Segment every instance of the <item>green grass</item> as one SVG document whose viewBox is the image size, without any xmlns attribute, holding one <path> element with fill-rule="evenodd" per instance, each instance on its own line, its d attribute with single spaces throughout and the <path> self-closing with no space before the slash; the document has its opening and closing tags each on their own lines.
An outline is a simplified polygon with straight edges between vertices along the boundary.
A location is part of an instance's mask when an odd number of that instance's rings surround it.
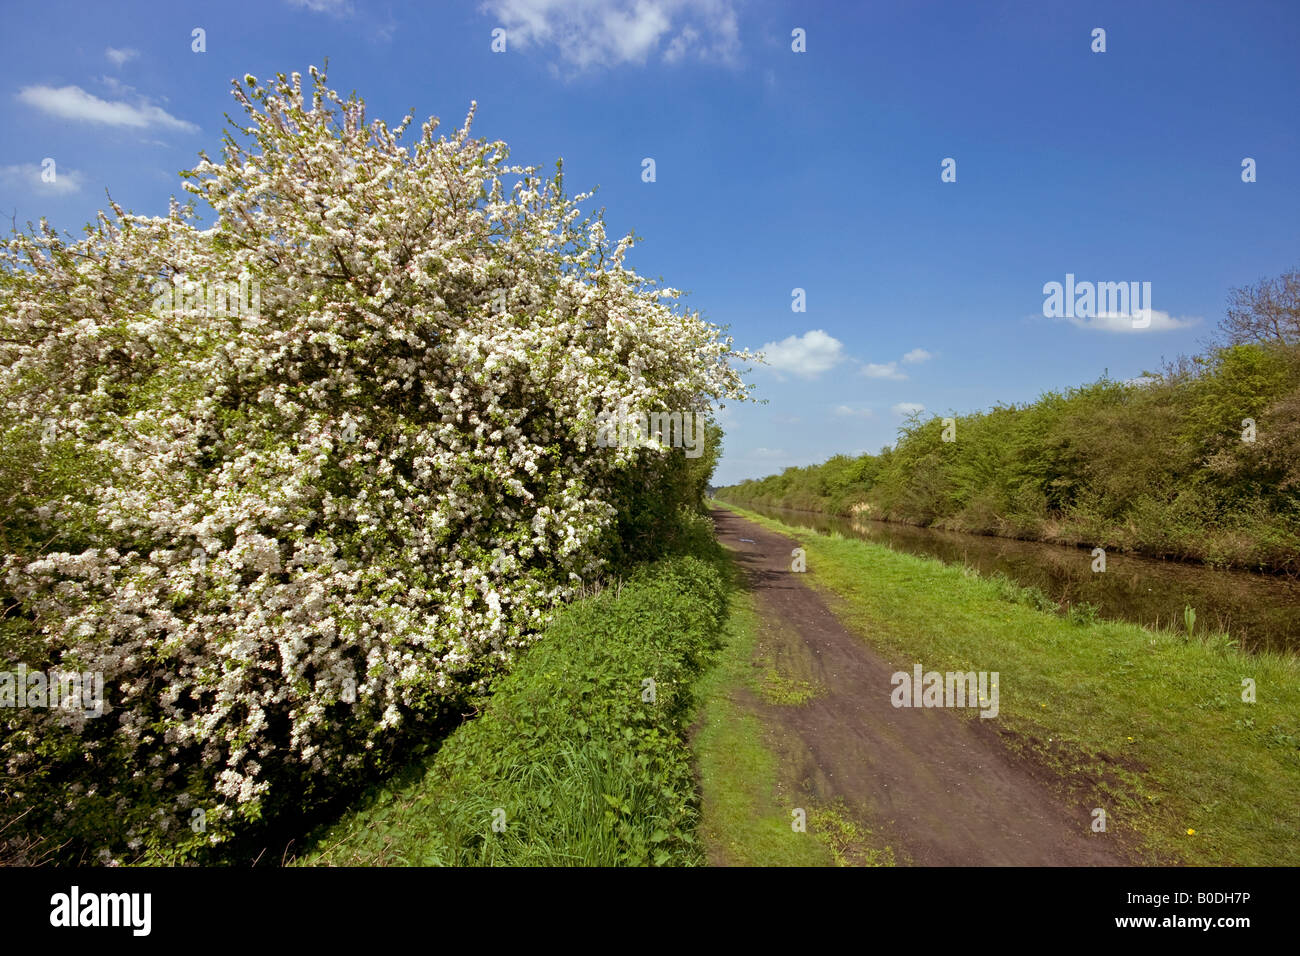
<svg viewBox="0 0 1300 956">
<path fill-rule="evenodd" d="M 768 703 L 785 706 L 798 706 L 825 693 L 825 687 L 813 676 L 814 662 L 805 642 L 791 626 L 778 620 L 764 620 L 753 649 L 752 662 L 757 673 L 753 685 L 757 693 Z"/>
<path fill-rule="evenodd" d="M 927 669 L 997 671 L 1000 675 L 1000 714 L 995 722 L 1011 745 L 1058 773 L 1064 796 L 1086 806 L 1106 809 L 1109 830 L 1129 839 L 1148 860 L 1210 865 L 1294 865 L 1300 862 L 1300 663 L 1292 656 L 1241 653 L 1220 636 L 1201 641 L 1173 631 L 1157 632 L 1133 624 L 1070 619 L 1040 610 L 1037 596 L 1007 580 L 967 575 L 962 568 L 855 539 L 836 539 L 796 529 L 733 507 L 735 512 L 767 528 L 796 536 L 808 555 L 807 583 L 825 591 L 841 619 L 902 670 L 920 661 Z M 1243 679 L 1255 681 L 1257 703 L 1243 702 Z"/>
<path fill-rule="evenodd" d="M 784 675 L 770 665 L 763 673 L 759 686 L 759 691 L 765 700 L 771 703 L 789 706 L 798 706 L 819 695 L 823 690 L 817 683 Z"/>
<path fill-rule="evenodd" d="M 726 591 L 715 544 L 712 556 L 668 558 L 636 573 L 630 581 L 567 607 L 508 675 L 499 681 L 481 716 L 460 726 L 435 754 L 374 789 L 342 818 L 313 836 L 308 850 L 294 862 L 309 865 L 693 865 L 704 859 L 697 838 L 697 794 L 685 737 L 694 682 L 707 661 L 726 610 Z"/>
<path fill-rule="evenodd" d="M 840 866 L 892 866 L 897 863 L 891 847 L 876 847 L 874 836 L 871 831 L 853 819 L 843 801 L 835 805 L 815 807 L 809 815 L 808 822 L 810 832 L 814 833 L 829 848 L 833 861 Z"/>
</svg>

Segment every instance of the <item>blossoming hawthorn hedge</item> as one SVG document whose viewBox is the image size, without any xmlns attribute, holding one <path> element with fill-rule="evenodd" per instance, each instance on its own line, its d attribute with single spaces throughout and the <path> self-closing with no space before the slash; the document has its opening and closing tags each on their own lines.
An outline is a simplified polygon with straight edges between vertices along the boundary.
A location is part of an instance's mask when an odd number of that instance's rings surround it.
<svg viewBox="0 0 1300 956">
<path fill-rule="evenodd" d="M 3 710 L 4 811 L 31 811 L 25 822 L 110 852 L 222 840 L 275 805 L 276 793 L 304 794 L 369 770 L 399 732 L 479 686 L 546 622 L 549 611 L 606 568 L 637 500 L 670 509 L 700 484 L 677 449 L 596 446 L 596 414 L 605 407 L 693 410 L 747 397 L 730 339 L 624 264 L 633 237 L 608 243 L 600 216 L 583 218 L 561 181 L 509 163 L 505 144 L 470 138 L 470 118 L 452 136 L 435 138 L 436 119 L 423 124 L 418 142 L 402 145 L 413 115 L 394 128 L 367 120 L 360 98 L 341 99 L 314 67 L 308 92 L 298 74 L 232 84 L 249 122 L 226 133 L 223 162 L 203 156 L 184 187 L 216 209 L 216 225 L 198 229 L 192 201 L 157 219 L 127 214 L 115 203 L 74 243 L 45 224 L 5 241 L 0 257 L 0 423 L 7 453 L 0 471 L 4 656 L 10 661 L 104 673 L 109 701 L 100 720 L 61 710 Z M 242 281 L 256 308 L 230 308 L 191 292 Z"/>
</svg>

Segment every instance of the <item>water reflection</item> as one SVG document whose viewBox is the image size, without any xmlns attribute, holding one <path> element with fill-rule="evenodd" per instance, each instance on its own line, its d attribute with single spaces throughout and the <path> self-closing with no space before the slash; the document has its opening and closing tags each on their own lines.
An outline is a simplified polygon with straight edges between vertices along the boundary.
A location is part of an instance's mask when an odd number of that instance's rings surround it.
<svg viewBox="0 0 1300 956">
<path fill-rule="evenodd" d="M 787 524 L 871 540 L 902 551 L 933 556 L 946 562 L 966 564 L 986 574 L 998 571 L 1022 584 L 1036 586 L 1062 605 L 1094 604 L 1102 618 L 1131 620 L 1149 626 L 1184 626 L 1184 608 L 1189 605 L 1196 611 L 1196 630 L 1226 631 L 1246 649 L 1300 650 L 1300 582 L 1285 578 L 1107 552 L 1105 573 L 1092 572 L 1093 557 L 1089 550 L 916 527 L 902 524 L 748 505 L 748 509 Z"/>
</svg>

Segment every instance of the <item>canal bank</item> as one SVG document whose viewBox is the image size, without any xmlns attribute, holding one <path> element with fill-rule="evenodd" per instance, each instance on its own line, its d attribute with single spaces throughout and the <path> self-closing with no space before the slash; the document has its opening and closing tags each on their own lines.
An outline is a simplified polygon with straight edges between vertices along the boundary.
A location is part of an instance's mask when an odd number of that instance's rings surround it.
<svg viewBox="0 0 1300 956">
<path fill-rule="evenodd" d="M 1187 627 L 1186 607 L 1194 610 L 1193 632 L 1201 636 L 1213 633 L 1226 634 L 1244 649 L 1300 653 L 1300 581 L 1283 576 L 1217 568 L 1199 564 L 1162 560 L 1116 551 L 1105 552 L 1103 564 L 1093 551 L 1061 545 L 934 529 L 905 524 L 759 506 L 745 506 L 747 510 L 793 527 L 866 540 L 903 551 L 973 568 L 983 575 L 1001 574 L 1026 587 L 1036 587 L 1062 610 L 1106 620 L 1124 620 L 1155 629 Z"/>
</svg>

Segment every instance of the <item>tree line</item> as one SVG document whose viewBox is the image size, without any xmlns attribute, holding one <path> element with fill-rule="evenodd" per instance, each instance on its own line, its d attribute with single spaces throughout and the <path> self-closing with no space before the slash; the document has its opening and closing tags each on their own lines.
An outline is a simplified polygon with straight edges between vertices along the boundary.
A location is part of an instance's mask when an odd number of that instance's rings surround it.
<svg viewBox="0 0 1300 956">
<path fill-rule="evenodd" d="M 1000 536 L 1130 550 L 1151 555 L 1263 570 L 1300 571 L 1300 270 L 1231 290 L 1225 317 L 1200 354 L 1180 357 L 1134 381 L 1117 381 L 1105 375 L 1090 384 L 1045 393 L 1035 401 L 949 416 L 948 432 L 941 416 L 909 418 L 892 447 L 857 457 L 838 455 L 827 461 L 717 490 L 721 500 L 872 518 Z"/>
</svg>

